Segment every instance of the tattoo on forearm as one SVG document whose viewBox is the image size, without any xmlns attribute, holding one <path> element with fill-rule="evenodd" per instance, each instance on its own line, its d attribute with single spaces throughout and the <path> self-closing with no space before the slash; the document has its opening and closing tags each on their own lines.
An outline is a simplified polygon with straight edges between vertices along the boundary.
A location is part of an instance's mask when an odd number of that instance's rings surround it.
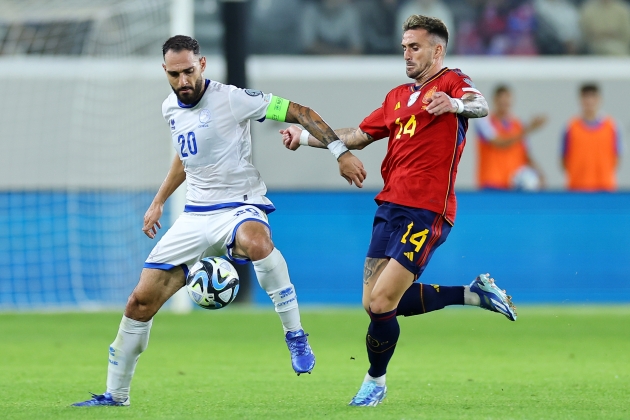
<svg viewBox="0 0 630 420">
<path fill-rule="evenodd" d="M 379 274 L 382 269 L 387 261 L 386 259 L 376 258 L 371 258 L 367 257 L 365 262 L 364 269 L 363 281 L 364 285 L 369 284 L 375 274 Z"/>
<path fill-rule="evenodd" d="M 479 95 L 478 95 L 461 98 L 464 105 L 464 111 L 459 115 L 469 118 L 479 118 L 484 117 L 488 115 L 488 105 L 484 97 Z"/>
<path fill-rule="evenodd" d="M 302 125 L 310 134 L 321 142 L 325 146 L 338 139 L 337 135 L 324 121 L 317 113 L 308 107 L 307 107 L 291 102 L 287 114 L 286 122 L 296 122 Z"/>
</svg>

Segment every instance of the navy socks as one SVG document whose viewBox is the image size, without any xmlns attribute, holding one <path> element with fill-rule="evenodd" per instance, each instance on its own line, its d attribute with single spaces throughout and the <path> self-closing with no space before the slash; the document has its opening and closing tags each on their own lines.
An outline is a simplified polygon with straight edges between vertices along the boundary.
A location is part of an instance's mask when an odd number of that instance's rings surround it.
<svg viewBox="0 0 630 420">
<path fill-rule="evenodd" d="M 397 310 L 397 315 L 410 316 L 422 314 L 433 311 L 438 310 L 450 305 L 464 305 L 464 286 L 442 286 L 418 283 L 414 283 L 403 295 L 399 303 Z"/>
<path fill-rule="evenodd" d="M 373 377 L 380 377 L 386 373 L 387 366 L 394 352 L 397 341 L 400 334 L 400 328 L 396 316 L 396 309 L 382 314 L 375 314 L 369 311 L 371 322 L 369 326 L 366 341 L 368 356 L 370 363 L 370 368 L 367 373 Z"/>
</svg>

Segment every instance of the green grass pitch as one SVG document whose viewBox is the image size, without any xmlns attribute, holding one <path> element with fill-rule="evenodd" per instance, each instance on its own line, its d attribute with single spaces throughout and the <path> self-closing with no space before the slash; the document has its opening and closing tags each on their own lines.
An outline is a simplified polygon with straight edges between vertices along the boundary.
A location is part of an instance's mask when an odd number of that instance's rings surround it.
<svg viewBox="0 0 630 420">
<path fill-rule="evenodd" d="M 361 310 L 303 309 L 302 320 L 318 360 L 313 374 L 296 377 L 291 368 L 279 321 L 273 311 L 233 307 L 217 312 L 197 311 L 185 316 L 162 313 L 155 317 L 149 348 L 141 357 L 132 386 L 131 407 L 72 408 L 71 403 L 89 398 L 88 391 L 103 393 L 105 384 L 108 345 L 114 338 L 121 315 L 116 313 L 30 314 L 0 314 L 0 419 L 437 419 L 630 419 L 630 307 L 529 307 L 520 308 L 518 322 L 511 323 L 502 316 L 475 308 L 452 308 L 421 316 L 400 319 L 402 335 L 388 373 L 389 394 L 384 403 L 374 409 L 346 406 L 359 387 L 368 365 L 364 345 L 367 317 Z"/>
</svg>

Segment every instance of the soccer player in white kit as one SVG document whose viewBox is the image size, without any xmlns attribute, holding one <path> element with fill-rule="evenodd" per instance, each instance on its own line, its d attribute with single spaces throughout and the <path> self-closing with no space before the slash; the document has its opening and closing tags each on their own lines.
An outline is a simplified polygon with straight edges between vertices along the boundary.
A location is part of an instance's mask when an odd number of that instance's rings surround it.
<svg viewBox="0 0 630 420">
<path fill-rule="evenodd" d="M 177 154 L 166 177 L 144 217 L 143 231 L 150 238 L 155 238 L 166 199 L 187 180 L 186 204 L 184 212 L 156 245 L 146 260 L 139 282 L 129 297 L 116 339 L 110 346 L 106 392 L 73 406 L 125 406 L 130 404 L 129 393 L 130 385 L 139 356 L 146 349 L 153 317 L 164 303 L 184 285 L 188 268 L 204 256 L 224 255 L 236 263 L 252 261 L 260 285 L 269 295 L 281 320 L 294 371 L 299 374 L 313 370 L 315 358 L 301 324 L 296 294 L 290 280 L 286 262 L 271 240 L 267 214 L 274 210 L 273 204 L 265 197 L 266 187 L 252 162 L 251 151 L 250 121 L 270 119 L 300 124 L 329 148 L 338 161 L 341 175 L 350 183 L 361 187 L 366 174 L 361 162 L 348 151 L 331 128 L 311 109 L 271 94 L 225 85 L 205 78 L 206 59 L 200 55 L 197 40 L 179 34 L 167 40 L 163 46 L 164 69 L 173 91 L 163 103 L 162 112 L 169 127 Z"/>
</svg>

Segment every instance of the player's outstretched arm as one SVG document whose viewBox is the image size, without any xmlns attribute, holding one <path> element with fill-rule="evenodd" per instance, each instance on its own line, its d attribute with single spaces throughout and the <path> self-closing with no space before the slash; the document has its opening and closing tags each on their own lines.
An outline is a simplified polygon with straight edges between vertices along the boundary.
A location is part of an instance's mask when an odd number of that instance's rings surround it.
<svg viewBox="0 0 630 420">
<path fill-rule="evenodd" d="M 148 237 L 152 239 L 156 236 L 158 228 L 162 228 L 159 220 L 162 216 L 164 203 L 172 194 L 185 180 L 185 173 L 183 165 L 178 156 L 175 156 L 170 169 L 166 177 L 149 207 L 144 216 L 144 224 L 142 230 Z"/>
<path fill-rule="evenodd" d="M 324 147 L 328 148 L 335 156 L 339 164 L 340 174 L 351 184 L 354 182 L 357 187 L 362 188 L 362 183 L 366 176 L 366 172 L 361 161 L 352 154 L 329 125 L 323 120 L 319 114 L 310 108 L 290 101 L 287 111 L 287 114 L 283 121 L 290 123 L 299 123 Z"/>
<path fill-rule="evenodd" d="M 306 145 L 317 148 L 326 148 L 326 146 L 310 134 L 308 131 L 294 125 L 279 131 L 283 138 L 283 143 L 288 150 L 297 150 L 300 145 Z M 373 137 L 358 128 L 343 128 L 334 130 L 339 139 L 343 142 L 348 149 L 353 150 L 360 150 L 376 140 Z"/>
</svg>

